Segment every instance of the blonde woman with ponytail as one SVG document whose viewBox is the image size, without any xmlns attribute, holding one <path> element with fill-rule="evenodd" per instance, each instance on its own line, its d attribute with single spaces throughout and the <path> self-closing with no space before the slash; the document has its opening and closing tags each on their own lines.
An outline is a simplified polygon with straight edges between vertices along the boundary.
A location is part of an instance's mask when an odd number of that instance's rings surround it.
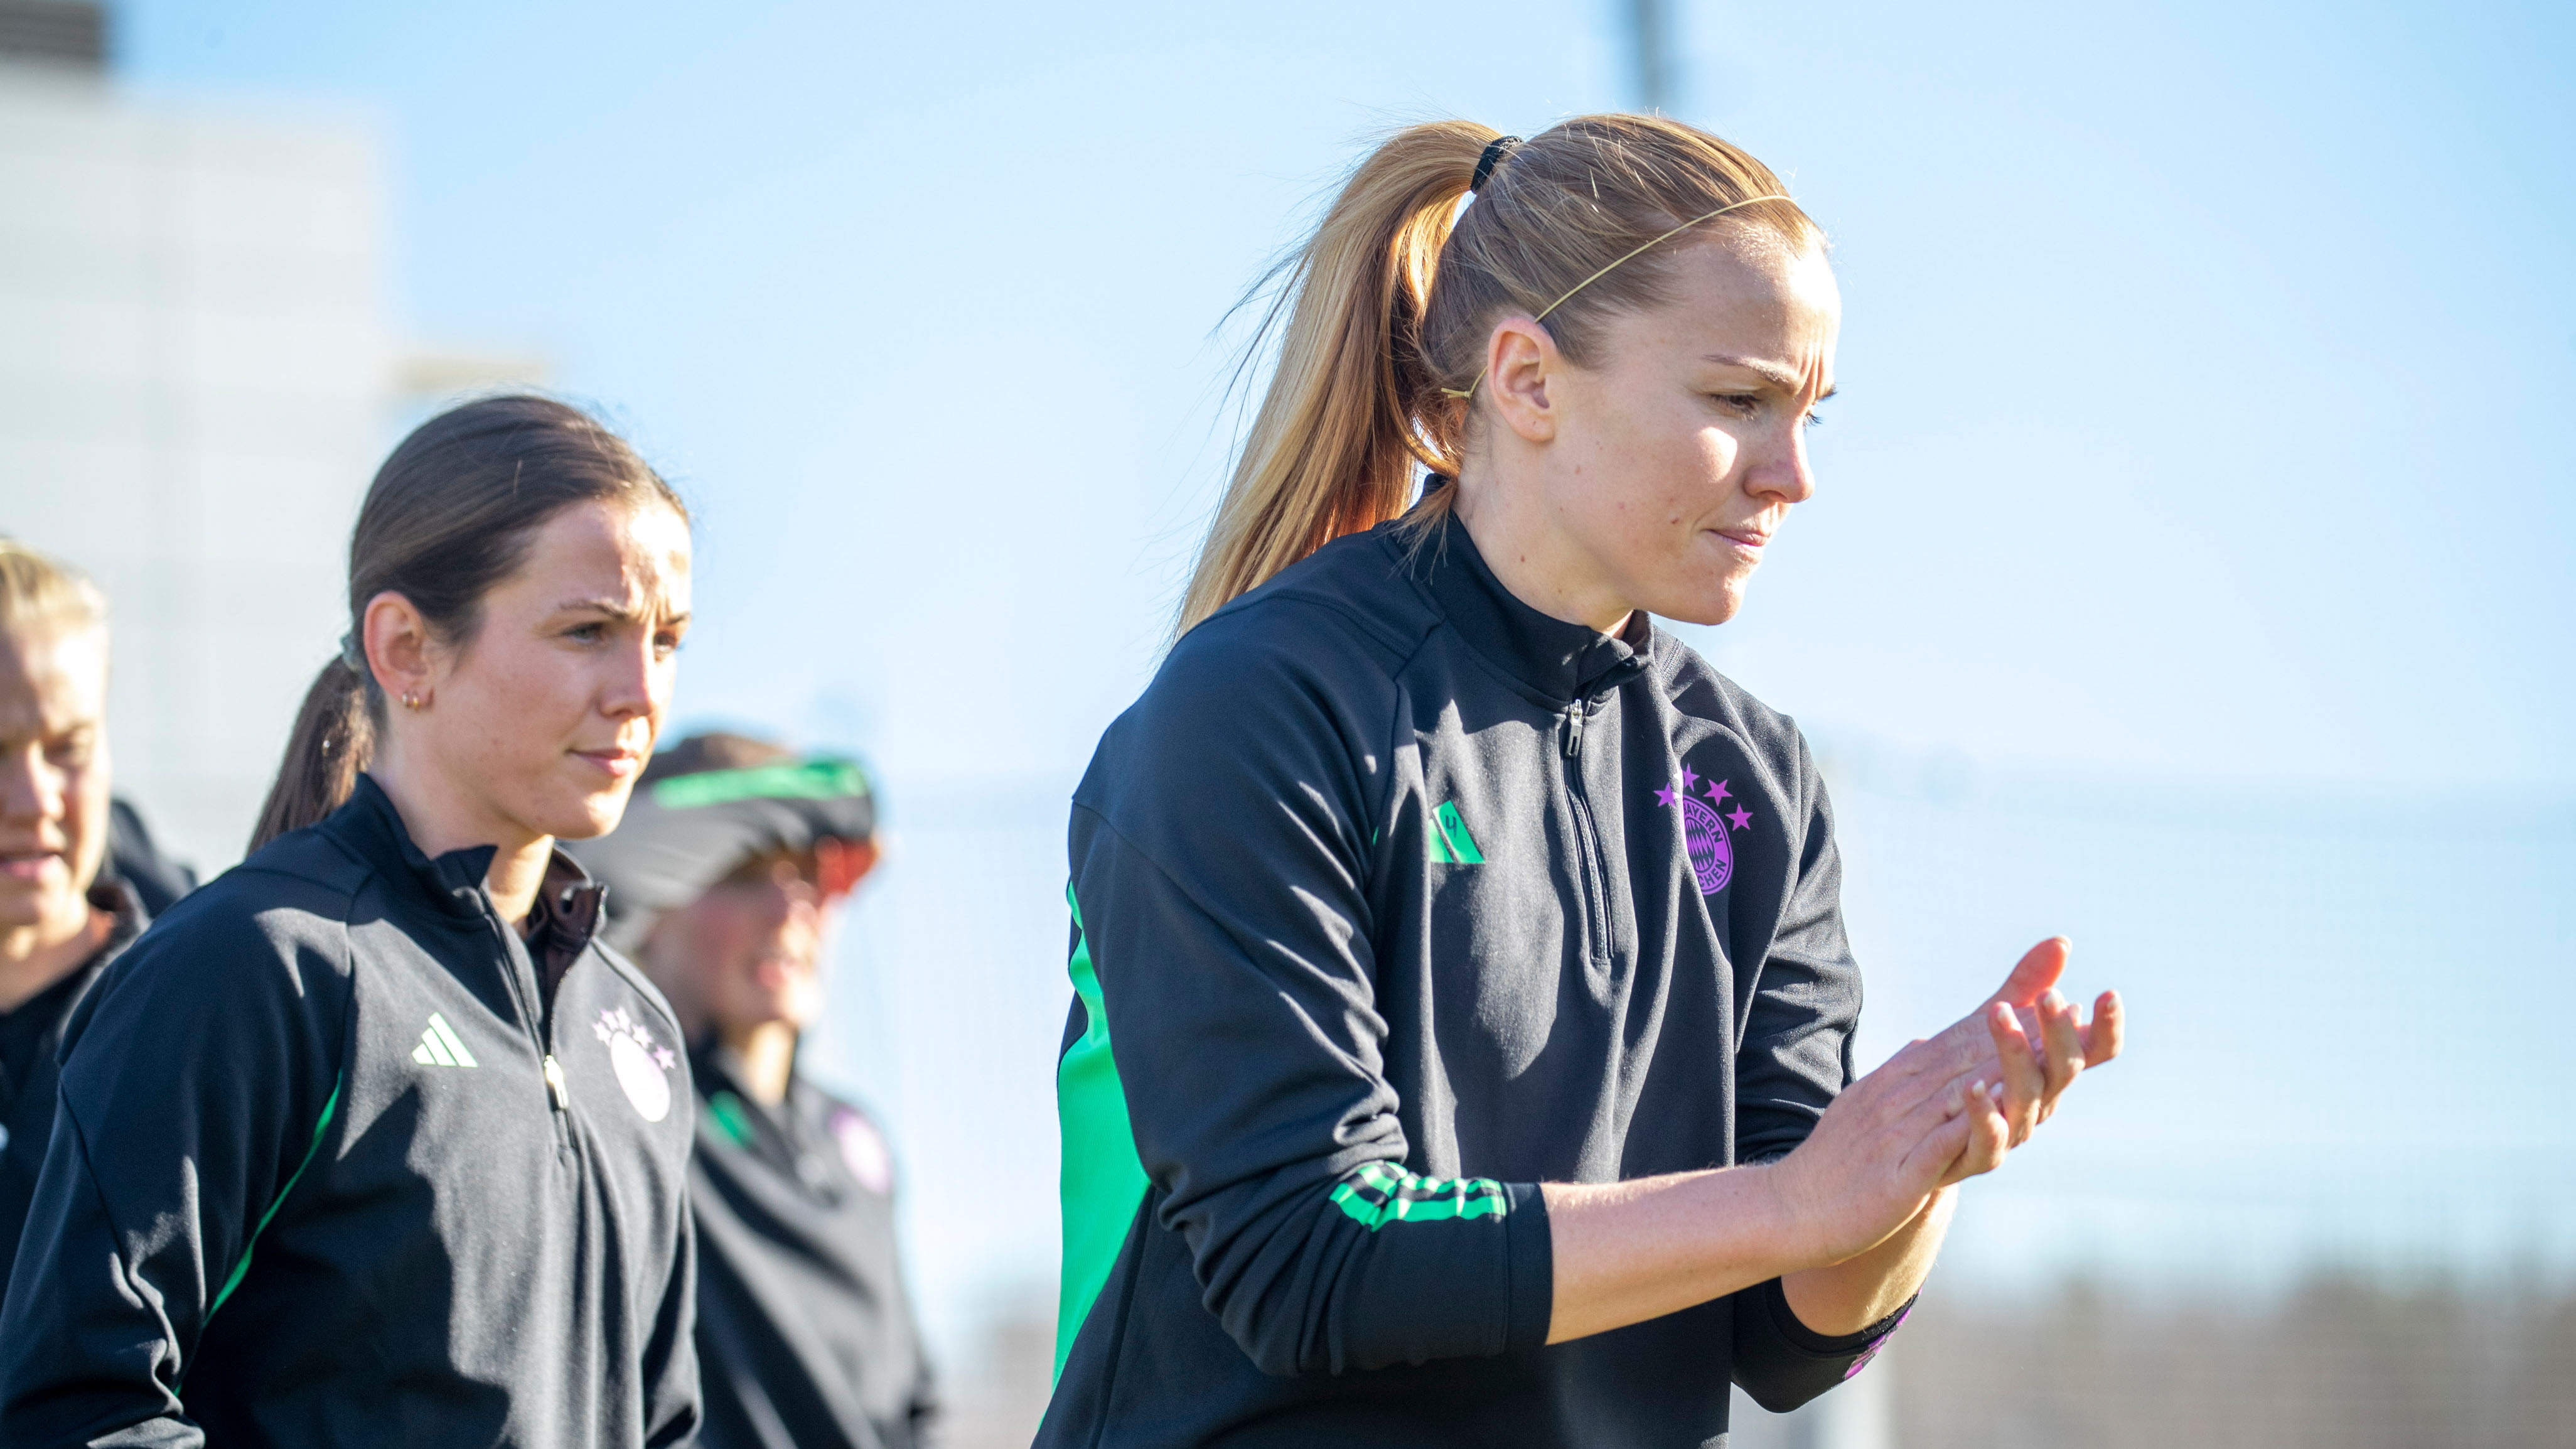
<svg viewBox="0 0 2576 1449">
<path fill-rule="evenodd" d="M 1853 1068 L 1861 979 L 1842 928 L 1832 810 L 1795 725 L 1724 678 L 1653 620 L 1725 623 L 1793 507 L 1815 491 L 1804 432 L 1831 389 L 1840 304 L 1820 231 L 1761 162 L 1707 133 L 1655 117 L 1591 116 L 1522 141 L 1455 121 L 1401 130 L 1361 163 L 1286 274 L 1278 364 L 1182 605 L 1179 638 L 1146 694 L 1108 730 L 1075 797 L 1070 835 L 1074 1004 L 1059 1067 L 1065 1244 L 1056 1390 L 1039 1445 L 1722 1445 L 1731 1383 L 1784 1410 L 1857 1373 L 1898 1324 L 1929 1270 L 1964 1178 L 1992 1170 L 2048 1116 L 2079 1071 L 2119 1052 L 2119 1000 L 2105 992 L 2088 1018 L 2056 992 L 2067 943 L 2035 946 L 1979 1010 L 1864 1076 Z"/>
<path fill-rule="evenodd" d="M 55 1125 L 0 1321 L 0 1441 L 16 1449 L 117 1445 L 405 1443 L 634 1448 L 687 1442 L 698 1423 L 692 1240 L 684 1193 L 693 1096 L 670 1008 L 634 967 L 595 938 L 602 893 L 554 843 L 612 829 L 660 731 L 687 616 L 691 533 L 681 501 L 623 441 L 577 410 L 540 397 L 494 397 L 434 417 L 397 446 L 365 495 L 349 551 L 349 633 L 308 694 L 247 860 L 164 915 L 98 982 L 66 1036 Z"/>
</svg>

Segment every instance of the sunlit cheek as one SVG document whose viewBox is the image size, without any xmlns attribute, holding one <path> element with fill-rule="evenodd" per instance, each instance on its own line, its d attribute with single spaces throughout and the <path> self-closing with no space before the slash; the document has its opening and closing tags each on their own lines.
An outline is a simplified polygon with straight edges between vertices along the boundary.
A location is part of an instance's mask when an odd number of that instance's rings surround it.
<svg viewBox="0 0 2576 1449">
<path fill-rule="evenodd" d="M 1709 426 L 1698 434 L 1698 460 L 1701 483 L 1711 487 L 1722 487 L 1728 483 L 1741 457 L 1742 448 L 1738 439 L 1723 428 Z"/>
</svg>

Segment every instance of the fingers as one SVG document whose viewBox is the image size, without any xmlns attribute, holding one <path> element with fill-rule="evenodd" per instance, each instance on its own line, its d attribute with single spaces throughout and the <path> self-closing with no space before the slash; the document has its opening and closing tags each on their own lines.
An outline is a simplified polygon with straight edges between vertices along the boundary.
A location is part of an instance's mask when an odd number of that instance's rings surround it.
<svg viewBox="0 0 2576 1449">
<path fill-rule="evenodd" d="M 1997 1051 L 2004 1094 L 2001 1108 L 2010 1128 L 2010 1144 L 2016 1147 L 2027 1140 L 2038 1119 L 2039 1109 L 2047 1081 L 2030 1039 L 2011 1005 L 1998 1001 L 1986 1007 L 1986 1022 Z"/>
<path fill-rule="evenodd" d="M 1964 1111 L 1945 1120 L 1919 1140 L 1898 1163 L 1898 1179 L 1913 1195 L 1927 1194 L 1955 1178 L 1959 1164 L 1966 1159 L 1978 1130 L 1974 1113 Z M 1978 1098 L 1984 1099 L 1983 1083 L 1979 1084 Z"/>
<path fill-rule="evenodd" d="M 2097 999 L 2092 1019 L 2085 1033 L 2086 1065 L 2099 1066 L 2117 1057 L 2122 1048 L 2124 1036 L 2124 1008 L 2117 991 L 2105 991 Z"/>
<path fill-rule="evenodd" d="M 1936 1185 L 1948 1186 L 1999 1167 L 2009 1151 L 2009 1125 L 1997 1101 L 1997 1088 L 1981 1079 L 1971 1088 L 1959 1119 L 1967 1127 L 1963 1149 L 1950 1163 Z"/>
<path fill-rule="evenodd" d="M 2039 1014 L 2041 1059 L 2044 1083 L 2036 1120 L 2043 1122 L 2053 1115 L 2058 1099 L 2088 1062 L 2088 1049 L 2077 1011 L 2054 987 L 2041 998 Z"/>
<path fill-rule="evenodd" d="M 2032 947 L 2016 965 L 2001 988 L 1988 1000 L 2023 1007 L 2033 1006 L 2044 992 L 2055 986 L 2063 974 L 2071 954 L 2071 941 L 2064 937 L 2053 937 Z"/>
</svg>

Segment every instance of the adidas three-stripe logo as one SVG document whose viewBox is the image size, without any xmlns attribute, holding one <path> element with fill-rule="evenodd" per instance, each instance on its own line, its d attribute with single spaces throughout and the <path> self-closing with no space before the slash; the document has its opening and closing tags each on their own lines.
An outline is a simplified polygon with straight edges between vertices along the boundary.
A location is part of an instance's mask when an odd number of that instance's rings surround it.
<svg viewBox="0 0 2576 1449">
<path fill-rule="evenodd" d="M 458 1035 L 439 1013 L 432 1013 L 418 1045 L 411 1054 L 411 1060 L 423 1065 L 472 1068 L 479 1064 Z"/>
</svg>

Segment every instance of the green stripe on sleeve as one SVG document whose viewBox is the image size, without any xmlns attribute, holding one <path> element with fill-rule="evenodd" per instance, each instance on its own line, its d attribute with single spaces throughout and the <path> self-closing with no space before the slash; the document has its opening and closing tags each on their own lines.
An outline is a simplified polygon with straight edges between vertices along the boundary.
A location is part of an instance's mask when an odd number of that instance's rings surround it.
<svg viewBox="0 0 2576 1449">
<path fill-rule="evenodd" d="M 1060 1058 L 1058 1076 L 1061 1152 L 1062 1263 L 1054 1372 L 1059 1379 L 1077 1333 L 1108 1279 L 1147 1190 L 1148 1180 L 1136 1151 L 1128 1109 L 1111 1050 L 1107 1018 L 1078 903 L 1068 885 L 1067 896 L 1077 935 L 1068 971 L 1085 1013 L 1085 1033 Z"/>
<path fill-rule="evenodd" d="M 1392 1163 L 1372 1162 L 1333 1189 L 1329 1200 L 1346 1215 L 1373 1232 L 1389 1223 L 1407 1223 L 1505 1216 L 1509 1201 L 1498 1181 L 1478 1178 L 1436 1179 L 1405 1172 Z"/>
<path fill-rule="evenodd" d="M 332 1122 L 345 1080 L 344 1073 L 338 1077 L 313 1130 L 310 1145 L 295 1171 L 262 1215 L 245 1243 L 240 1257 L 206 1311 L 200 1331 L 238 1287 L 250 1266 L 257 1241 L 294 1189 L 321 1148 L 328 1128 Z"/>
</svg>

